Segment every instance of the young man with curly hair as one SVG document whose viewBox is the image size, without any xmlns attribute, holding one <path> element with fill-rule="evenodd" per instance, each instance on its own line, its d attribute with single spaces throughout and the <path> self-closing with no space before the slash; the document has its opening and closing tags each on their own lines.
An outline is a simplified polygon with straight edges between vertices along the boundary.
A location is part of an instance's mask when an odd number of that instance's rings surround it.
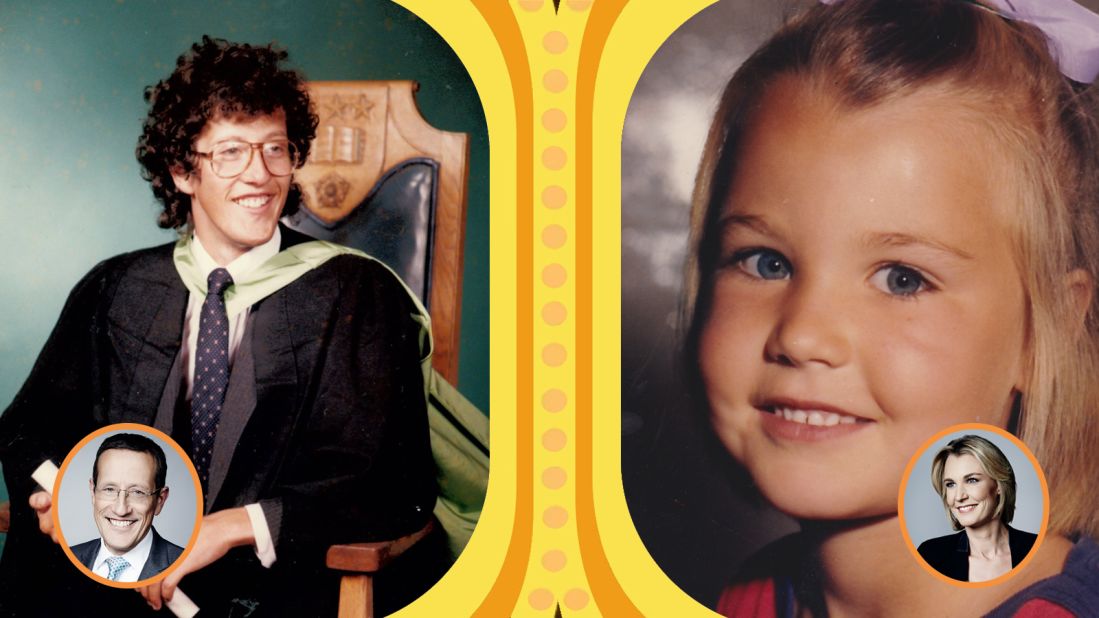
<svg viewBox="0 0 1099 618">
<path fill-rule="evenodd" d="M 12 529 L 0 568 L 0 606 L 14 615 L 93 615 L 160 607 L 180 586 L 209 615 L 330 615 L 338 598 L 337 578 L 323 566 L 329 544 L 395 537 L 421 529 L 431 516 L 436 490 L 427 426 L 423 366 L 427 353 L 427 318 L 416 300 L 387 268 L 372 260 L 301 235 L 279 224 L 280 217 L 296 210 L 301 196 L 292 173 L 305 162 L 317 125 L 301 74 L 281 67 L 285 51 L 205 38 L 179 59 L 173 74 L 144 93 L 151 108 L 136 150 L 144 175 L 164 208 L 158 224 L 181 231 L 177 243 L 116 256 L 96 266 L 74 289 L 28 380 L 0 421 L 0 455 L 12 500 Z M 179 567 L 162 582 L 135 592 L 87 585 L 53 545 L 50 496 L 31 482 L 31 474 L 43 461 L 59 462 L 78 440 L 96 427 L 119 422 L 145 423 L 171 434 L 193 457 L 202 482 L 206 512 L 196 542 Z M 441 543 L 429 543 L 408 561 L 414 580 L 389 586 L 406 594 L 390 600 L 396 606 L 431 584 L 442 567 Z M 60 594 L 45 598 L 25 592 L 49 582 Z"/>
</svg>

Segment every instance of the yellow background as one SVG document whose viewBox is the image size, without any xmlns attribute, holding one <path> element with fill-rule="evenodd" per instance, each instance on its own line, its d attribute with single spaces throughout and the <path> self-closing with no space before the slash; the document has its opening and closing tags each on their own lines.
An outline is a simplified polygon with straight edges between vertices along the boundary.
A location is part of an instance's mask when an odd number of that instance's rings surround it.
<svg viewBox="0 0 1099 618">
<path fill-rule="evenodd" d="M 621 134 L 628 102 L 643 69 L 665 38 L 709 1 L 562 0 L 557 11 L 551 0 L 440 2 L 433 0 L 398 0 L 439 32 L 467 67 L 484 104 L 491 149 L 491 434 L 492 460 L 489 492 L 482 520 L 455 568 L 430 592 L 398 616 L 630 616 L 690 616 L 713 615 L 677 589 L 651 560 L 629 519 L 621 481 L 620 338 Z"/>
</svg>

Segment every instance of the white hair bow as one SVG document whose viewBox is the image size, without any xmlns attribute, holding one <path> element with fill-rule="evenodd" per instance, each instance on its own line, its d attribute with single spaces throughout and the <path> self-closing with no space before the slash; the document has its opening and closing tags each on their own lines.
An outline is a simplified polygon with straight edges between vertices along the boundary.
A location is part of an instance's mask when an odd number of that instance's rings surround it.
<svg viewBox="0 0 1099 618">
<path fill-rule="evenodd" d="M 1099 16 L 1072 0 L 984 0 L 980 3 L 973 0 L 964 0 L 974 5 L 992 10 L 1005 18 L 1024 22 L 1036 26 L 1046 35 L 1051 53 L 1058 63 L 1062 74 L 1078 83 L 1092 83 L 1099 74 Z M 840 0 L 819 0 L 824 4 L 833 4 Z"/>
</svg>

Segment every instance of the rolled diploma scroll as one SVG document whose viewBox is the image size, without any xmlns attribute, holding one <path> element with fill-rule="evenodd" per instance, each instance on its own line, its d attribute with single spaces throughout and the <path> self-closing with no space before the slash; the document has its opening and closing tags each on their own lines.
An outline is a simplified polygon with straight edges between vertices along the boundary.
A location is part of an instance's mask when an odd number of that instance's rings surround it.
<svg viewBox="0 0 1099 618">
<path fill-rule="evenodd" d="M 172 599 L 165 604 L 178 618 L 192 618 L 198 613 L 199 607 L 177 587 Z M 30 476 L 46 491 L 52 493 L 59 470 L 51 461 L 47 460 L 40 465 Z"/>
</svg>

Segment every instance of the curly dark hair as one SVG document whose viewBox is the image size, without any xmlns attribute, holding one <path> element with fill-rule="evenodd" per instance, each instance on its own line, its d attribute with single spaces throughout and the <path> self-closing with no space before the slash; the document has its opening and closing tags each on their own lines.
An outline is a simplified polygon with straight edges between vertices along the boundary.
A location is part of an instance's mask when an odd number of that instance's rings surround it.
<svg viewBox="0 0 1099 618">
<path fill-rule="evenodd" d="M 288 56 L 287 52 L 272 45 L 254 46 L 203 36 L 202 40 L 178 58 L 175 69 L 167 79 L 145 89 L 144 97 L 150 107 L 136 150 L 136 156 L 142 167 L 142 177 L 151 183 L 153 192 L 164 208 L 158 219 L 161 228 L 180 228 L 188 222 L 191 204 L 190 196 L 178 190 L 171 176 L 172 168 L 188 173 L 198 171 L 192 149 L 194 141 L 210 120 L 240 115 L 255 116 L 271 114 L 280 110 L 285 114 L 288 137 L 299 153 L 298 167 L 305 163 L 318 122 L 305 87 L 305 77 L 297 71 L 278 67 Z M 301 188 L 293 182 L 282 214 L 287 215 L 295 213 L 301 200 Z"/>
</svg>

